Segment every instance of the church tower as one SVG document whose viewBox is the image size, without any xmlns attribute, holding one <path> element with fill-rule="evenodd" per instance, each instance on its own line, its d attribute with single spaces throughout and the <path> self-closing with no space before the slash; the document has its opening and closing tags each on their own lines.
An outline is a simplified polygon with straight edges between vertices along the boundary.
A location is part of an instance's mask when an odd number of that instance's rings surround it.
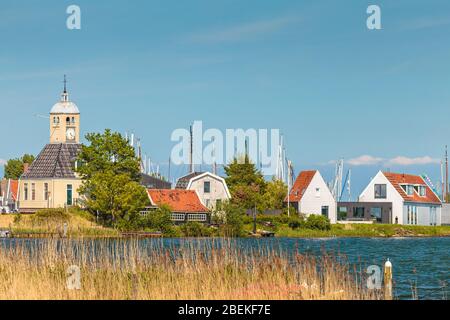
<svg viewBox="0 0 450 320">
<path fill-rule="evenodd" d="M 80 135 L 80 113 L 76 104 L 70 101 L 66 86 L 67 82 L 64 75 L 64 90 L 61 96 L 61 100 L 53 106 L 50 112 L 50 144 L 69 143 L 78 144 Z"/>
</svg>

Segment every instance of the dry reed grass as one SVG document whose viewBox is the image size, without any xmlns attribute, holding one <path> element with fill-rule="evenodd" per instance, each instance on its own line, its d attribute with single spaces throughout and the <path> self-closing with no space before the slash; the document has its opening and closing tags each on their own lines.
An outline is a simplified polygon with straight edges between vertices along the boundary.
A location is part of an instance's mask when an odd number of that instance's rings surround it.
<svg viewBox="0 0 450 320">
<path fill-rule="evenodd" d="M 361 281 L 356 281 L 349 271 L 349 265 L 337 262 L 335 258 L 325 255 L 319 258 L 297 254 L 288 254 L 279 250 L 264 248 L 256 248 L 245 250 L 237 246 L 232 240 L 190 241 L 178 246 L 163 246 L 162 240 L 145 242 L 130 240 L 104 240 L 100 241 L 88 240 L 16 240 L 14 245 L 0 244 L 0 299 L 49 299 L 53 300 L 66 299 L 171 299 L 222 299 L 226 300 L 245 299 L 281 300 L 300 299 L 381 299 L 381 293 L 364 289 Z M 81 290 L 69 290 L 67 286 L 67 269 L 73 265 L 79 266 L 81 271 Z"/>
</svg>

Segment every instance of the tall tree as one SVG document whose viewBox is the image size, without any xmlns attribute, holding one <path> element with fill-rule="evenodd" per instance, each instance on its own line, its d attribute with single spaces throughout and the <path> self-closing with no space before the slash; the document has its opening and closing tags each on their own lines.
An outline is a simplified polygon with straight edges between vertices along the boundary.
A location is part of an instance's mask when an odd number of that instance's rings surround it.
<svg viewBox="0 0 450 320">
<path fill-rule="evenodd" d="M 226 181 L 231 193 L 233 203 L 243 208 L 248 209 L 254 208 L 256 206 L 260 208 L 261 204 L 261 197 L 265 192 L 267 184 L 262 174 L 249 159 L 247 155 L 244 158 L 239 160 L 235 157 L 229 165 L 224 168 L 227 175 Z"/>
<path fill-rule="evenodd" d="M 138 214 L 139 210 L 144 208 L 148 201 L 148 197 L 145 188 L 139 184 L 140 178 L 140 160 L 135 155 L 135 151 L 119 133 L 112 133 L 108 128 L 103 134 L 95 133 L 88 134 L 85 138 L 89 141 L 89 146 L 83 146 L 78 158 L 79 165 L 77 171 L 80 175 L 83 182 L 78 192 L 84 196 L 87 208 L 94 212 L 98 212 L 107 217 L 111 217 L 115 221 L 122 219 L 131 220 Z"/>
<path fill-rule="evenodd" d="M 14 179 L 16 180 L 20 178 L 20 177 L 24 172 L 24 164 L 30 164 L 34 161 L 35 157 L 34 156 L 29 154 L 25 154 L 20 158 L 12 159 L 8 160 L 5 166 L 4 171 L 4 177 L 7 179 Z"/>
<path fill-rule="evenodd" d="M 287 186 L 282 180 L 273 179 L 267 184 L 266 191 L 263 196 L 263 199 L 265 208 L 271 210 L 282 209 L 284 205 L 284 200 L 287 195 Z"/>
</svg>

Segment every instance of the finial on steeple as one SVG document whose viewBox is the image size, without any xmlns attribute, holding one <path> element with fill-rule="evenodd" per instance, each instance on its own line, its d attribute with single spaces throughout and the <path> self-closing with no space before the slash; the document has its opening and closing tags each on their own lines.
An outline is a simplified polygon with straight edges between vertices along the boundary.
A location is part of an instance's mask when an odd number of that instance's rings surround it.
<svg viewBox="0 0 450 320">
<path fill-rule="evenodd" d="M 66 87 L 67 83 L 66 75 L 64 75 L 64 82 L 63 80 L 64 84 L 64 93 L 67 93 L 67 85 Z"/>
</svg>

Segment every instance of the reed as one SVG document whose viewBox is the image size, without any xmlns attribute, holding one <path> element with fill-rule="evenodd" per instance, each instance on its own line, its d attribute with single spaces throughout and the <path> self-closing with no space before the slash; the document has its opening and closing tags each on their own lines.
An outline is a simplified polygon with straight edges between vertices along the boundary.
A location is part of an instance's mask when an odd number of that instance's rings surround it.
<svg viewBox="0 0 450 320">
<path fill-rule="evenodd" d="M 18 240 L 12 245 L 0 244 L 0 299 L 93 299 L 98 300 L 109 299 L 171 299 L 223 299 L 227 300 L 242 299 L 284 300 L 307 299 L 381 299 L 382 293 L 366 289 L 362 278 L 350 272 L 350 265 L 326 254 L 319 258 L 295 253 L 288 253 L 276 248 L 262 247 L 246 249 L 238 246 L 233 240 L 199 240 L 183 242 L 168 246 L 163 244 L 162 240 L 154 240 L 145 242 L 130 240 L 91 240 L 87 239 L 73 240 Z M 68 270 L 72 265 L 79 266 L 81 273 L 81 286 L 79 290 L 70 290 L 67 285 Z"/>
</svg>

